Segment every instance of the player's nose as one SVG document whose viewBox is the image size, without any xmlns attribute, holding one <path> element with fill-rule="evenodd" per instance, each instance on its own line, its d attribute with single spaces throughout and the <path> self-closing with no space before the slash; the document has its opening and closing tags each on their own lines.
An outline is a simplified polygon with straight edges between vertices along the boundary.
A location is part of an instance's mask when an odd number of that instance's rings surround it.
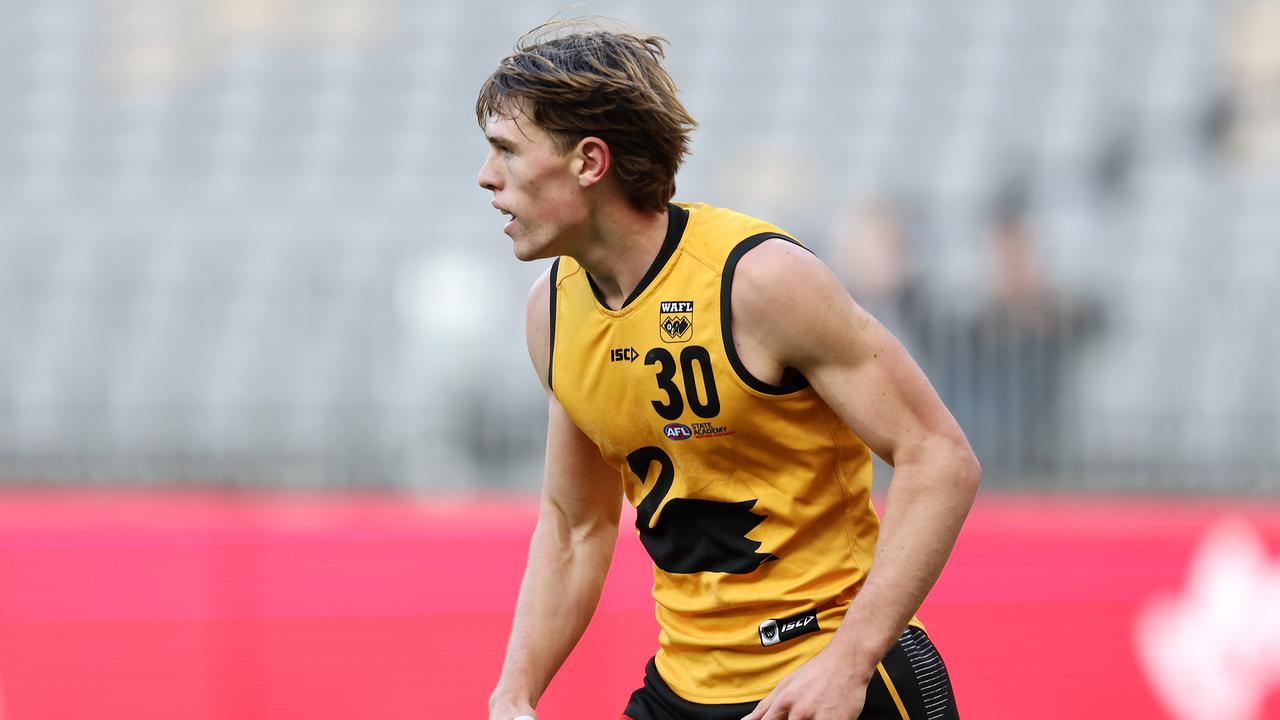
<svg viewBox="0 0 1280 720">
<path fill-rule="evenodd" d="M 500 179 L 497 172 L 493 169 L 491 159 L 487 158 L 480 170 L 477 179 L 479 186 L 486 190 L 497 191 L 499 188 Z"/>
</svg>

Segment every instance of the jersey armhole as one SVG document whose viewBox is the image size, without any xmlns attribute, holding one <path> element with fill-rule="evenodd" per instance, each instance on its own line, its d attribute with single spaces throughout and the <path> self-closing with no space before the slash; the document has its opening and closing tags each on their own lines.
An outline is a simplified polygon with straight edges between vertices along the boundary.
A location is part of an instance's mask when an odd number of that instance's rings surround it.
<svg viewBox="0 0 1280 720">
<path fill-rule="evenodd" d="M 552 382 L 552 370 L 553 366 L 556 324 L 556 306 L 558 291 L 557 279 L 560 260 L 558 257 L 551 265 L 549 277 L 549 312 L 550 316 L 549 329 L 549 341 L 546 372 L 548 389 L 554 389 Z"/>
<path fill-rule="evenodd" d="M 792 238 L 776 233 L 761 233 L 747 238 L 734 247 L 727 258 L 722 276 L 720 311 L 721 329 L 725 353 L 733 370 L 746 385 L 757 392 L 772 395 L 785 395 L 807 388 L 809 384 L 801 372 L 789 366 L 784 370 L 780 383 L 776 384 L 766 382 L 752 375 L 742 362 L 737 352 L 732 333 L 732 283 L 737 264 L 745 254 L 767 240 L 775 238 L 790 242 L 804 249 L 804 246 Z"/>
</svg>

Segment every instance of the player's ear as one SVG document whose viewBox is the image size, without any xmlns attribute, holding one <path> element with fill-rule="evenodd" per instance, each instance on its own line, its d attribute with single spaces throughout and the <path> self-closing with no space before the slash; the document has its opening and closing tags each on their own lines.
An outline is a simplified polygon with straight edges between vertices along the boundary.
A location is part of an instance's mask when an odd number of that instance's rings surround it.
<svg viewBox="0 0 1280 720">
<path fill-rule="evenodd" d="M 575 167 L 580 186 L 584 188 L 589 187 L 601 181 L 606 175 L 612 163 L 611 150 L 605 141 L 595 136 L 588 136 L 579 141 L 575 149 L 576 160 Z"/>
</svg>

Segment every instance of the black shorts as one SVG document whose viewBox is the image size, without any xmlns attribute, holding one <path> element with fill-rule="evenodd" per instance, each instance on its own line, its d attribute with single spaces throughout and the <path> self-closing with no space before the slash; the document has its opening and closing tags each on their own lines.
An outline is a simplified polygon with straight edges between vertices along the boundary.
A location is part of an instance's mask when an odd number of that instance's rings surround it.
<svg viewBox="0 0 1280 720">
<path fill-rule="evenodd" d="M 866 699 L 859 720 L 958 720 L 958 713 L 949 677 L 940 655 L 926 634 L 917 628 L 911 627 L 903 632 L 880 664 L 868 687 Z M 674 693 L 660 677 L 652 658 L 646 666 L 644 686 L 633 693 L 623 716 L 624 720 L 739 720 L 753 710 L 757 702 L 730 704 L 700 704 L 685 700 Z"/>
</svg>

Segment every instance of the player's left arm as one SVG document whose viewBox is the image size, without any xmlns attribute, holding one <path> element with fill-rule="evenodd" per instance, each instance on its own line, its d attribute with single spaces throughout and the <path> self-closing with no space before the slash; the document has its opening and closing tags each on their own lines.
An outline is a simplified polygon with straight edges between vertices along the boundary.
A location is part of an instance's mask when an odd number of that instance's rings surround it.
<svg viewBox="0 0 1280 720">
<path fill-rule="evenodd" d="M 882 325 L 856 304 L 834 274 L 809 251 L 779 239 L 766 241 L 742 257 L 735 273 L 732 294 L 733 335 L 740 355 L 755 358 L 757 371 L 778 379 L 786 366 L 800 370 L 823 400 L 881 457 L 894 467 L 872 569 L 828 647 L 804 667 L 781 682 L 750 716 L 750 720 L 782 718 L 856 718 L 876 664 L 884 657 L 938 578 L 977 492 L 981 470 L 965 436 L 924 375 L 899 342 Z"/>
</svg>

